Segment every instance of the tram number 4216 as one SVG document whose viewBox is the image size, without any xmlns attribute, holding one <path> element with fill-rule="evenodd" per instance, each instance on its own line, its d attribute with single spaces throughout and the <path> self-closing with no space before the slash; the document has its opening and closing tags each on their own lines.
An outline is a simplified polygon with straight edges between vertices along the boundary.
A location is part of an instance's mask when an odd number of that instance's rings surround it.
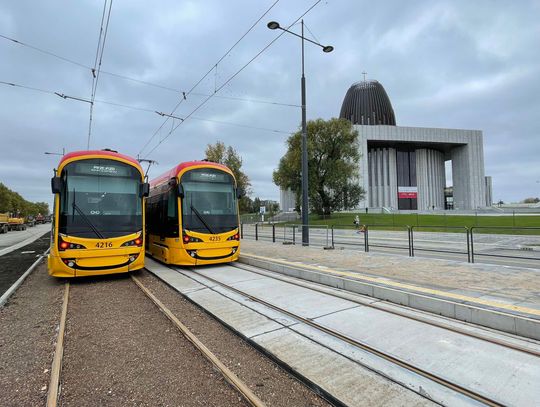
<svg viewBox="0 0 540 407">
<path fill-rule="evenodd" d="M 97 242 L 95 246 L 95 247 L 100 248 L 112 248 L 113 246 L 112 242 Z"/>
</svg>

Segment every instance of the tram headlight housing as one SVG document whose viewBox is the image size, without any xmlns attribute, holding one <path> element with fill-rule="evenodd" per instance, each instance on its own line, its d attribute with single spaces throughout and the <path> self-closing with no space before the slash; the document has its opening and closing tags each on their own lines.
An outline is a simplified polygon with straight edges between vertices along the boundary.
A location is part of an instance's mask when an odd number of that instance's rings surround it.
<svg viewBox="0 0 540 407">
<path fill-rule="evenodd" d="M 62 259 L 62 260 L 67 266 L 71 268 L 75 267 L 76 263 L 75 259 Z"/>
<path fill-rule="evenodd" d="M 183 243 L 185 244 L 197 242 L 202 242 L 203 240 L 199 238 L 191 236 L 188 235 L 184 233 L 183 236 Z"/>
<path fill-rule="evenodd" d="M 143 240 L 140 236 L 136 238 L 129 241 L 125 242 L 120 246 L 122 247 L 132 247 L 130 246 L 142 247 Z"/>
<path fill-rule="evenodd" d="M 85 249 L 87 248 L 83 245 L 78 243 L 74 243 L 68 242 L 63 240 L 61 236 L 59 236 L 58 239 L 58 250 L 60 251 L 81 249 Z"/>
<path fill-rule="evenodd" d="M 233 241 L 232 240 L 238 241 L 240 240 L 240 236 L 239 233 L 237 233 L 233 235 L 226 239 L 229 241 Z"/>
</svg>

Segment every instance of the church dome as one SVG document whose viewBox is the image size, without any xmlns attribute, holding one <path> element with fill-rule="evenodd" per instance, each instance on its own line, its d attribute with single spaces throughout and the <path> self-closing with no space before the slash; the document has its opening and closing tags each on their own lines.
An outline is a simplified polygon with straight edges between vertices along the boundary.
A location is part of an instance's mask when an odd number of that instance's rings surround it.
<svg viewBox="0 0 540 407">
<path fill-rule="evenodd" d="M 363 125 L 396 125 L 394 112 L 391 103 L 383 86 L 376 80 L 367 80 L 355 83 L 348 89 L 341 108 L 340 117 L 349 120 L 354 124 Z"/>
</svg>

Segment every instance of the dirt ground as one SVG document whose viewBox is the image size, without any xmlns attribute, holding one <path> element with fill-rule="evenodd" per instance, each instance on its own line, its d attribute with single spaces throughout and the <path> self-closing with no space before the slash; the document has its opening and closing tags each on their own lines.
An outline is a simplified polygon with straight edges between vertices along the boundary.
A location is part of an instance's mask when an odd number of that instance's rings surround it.
<svg viewBox="0 0 540 407">
<path fill-rule="evenodd" d="M 36 260 L 38 256 L 42 254 L 49 248 L 50 242 L 50 232 L 48 232 L 35 241 L 25 246 L 7 254 L 0 256 L 0 295 L 4 293 L 28 268 Z"/>
<path fill-rule="evenodd" d="M 34 406 L 45 405 L 56 338 L 62 303 L 64 287 L 61 282 L 48 276 L 46 266 L 42 263 L 29 276 L 16 292 L 0 310 L 0 406 Z"/>
<path fill-rule="evenodd" d="M 65 406 L 126 405 L 149 406 L 239 406 L 246 405 L 240 394 L 227 383 L 222 376 L 182 335 L 134 283 L 128 275 L 71 279 L 59 404 Z M 48 276 L 46 266 L 42 262 L 0 311 L 0 406 L 36 406 L 45 404 L 66 279 L 56 279 Z M 280 367 L 146 271 L 134 273 L 184 323 L 198 336 L 201 341 L 269 406 L 327 406 L 327 402 Z"/>
</svg>

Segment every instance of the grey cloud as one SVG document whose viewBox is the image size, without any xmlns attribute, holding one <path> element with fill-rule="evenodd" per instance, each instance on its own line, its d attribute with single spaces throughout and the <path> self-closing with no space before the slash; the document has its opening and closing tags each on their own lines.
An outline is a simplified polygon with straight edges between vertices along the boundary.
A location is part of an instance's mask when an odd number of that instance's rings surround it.
<svg viewBox="0 0 540 407">
<path fill-rule="evenodd" d="M 345 91 L 354 82 L 362 79 L 362 70 L 385 86 L 395 108 L 398 125 L 482 129 L 484 133 L 487 174 L 494 176 L 494 197 L 509 201 L 539 194 L 538 133 L 540 55 L 535 51 L 540 27 L 538 2 L 522 1 L 519 7 L 504 1 L 381 1 L 323 1 L 305 17 L 306 24 L 322 43 L 334 45 L 336 51 L 327 55 L 308 43 L 306 47 L 307 105 L 308 119 L 337 117 Z M 144 1 L 114 2 L 102 69 L 181 90 L 188 90 L 273 2 L 234 1 L 178 2 L 171 0 L 153 4 Z M 51 201 L 47 183 L 59 158 L 42 154 L 46 151 L 85 149 L 88 123 L 88 105 L 40 93 L 0 86 L 1 137 L 5 157 L 0 164 L 0 180 L 29 199 Z M 93 64 L 103 3 L 91 1 L 35 3 L 27 0 L 0 4 L 1 33 L 89 65 Z M 220 140 L 234 147 L 242 155 L 245 169 L 252 180 L 255 197 L 278 199 L 279 191 L 272 183 L 271 174 L 285 150 L 287 135 L 197 120 L 188 120 L 150 155 L 161 164 L 151 169 L 152 178 L 181 161 L 203 158 L 206 145 Z M 286 34 L 218 93 L 222 95 L 300 104 L 300 41 Z M 76 96 L 89 97 L 92 77 L 87 70 L 2 40 L 0 44 L 0 79 Z M 110 147 L 135 156 L 163 121 L 157 114 L 96 103 L 91 147 Z M 294 2 L 281 1 L 196 89 L 198 93 L 211 93 L 279 33 L 266 29 L 266 21 L 276 20 L 286 26 L 314 2 L 305 0 Z M 196 117 L 294 132 L 300 123 L 300 109 L 214 98 L 195 113 Z M 179 94 L 102 74 L 96 99 L 168 112 L 179 102 Z M 192 94 L 174 113 L 181 117 L 190 113 L 204 98 Z M 171 129 L 168 123 L 146 151 Z"/>
</svg>

